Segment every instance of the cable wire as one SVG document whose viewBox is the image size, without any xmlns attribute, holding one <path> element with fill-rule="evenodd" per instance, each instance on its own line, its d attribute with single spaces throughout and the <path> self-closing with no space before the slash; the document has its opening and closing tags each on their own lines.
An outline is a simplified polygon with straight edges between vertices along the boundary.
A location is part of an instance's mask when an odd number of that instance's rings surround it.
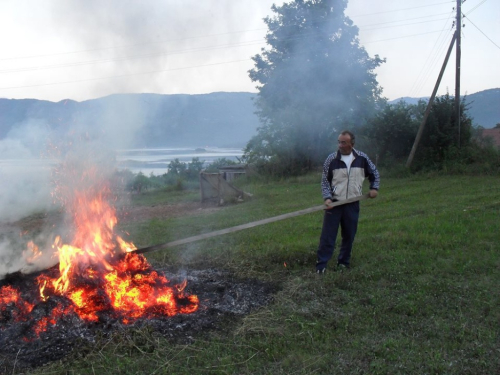
<svg viewBox="0 0 500 375">
<path fill-rule="evenodd" d="M 231 32 L 211 34 L 198 36 L 194 36 L 185 38 L 173 39 L 157 42 L 144 42 L 120 46 L 108 47 L 89 49 L 48 54 L 26 56 L 8 57 L 0 58 L 0 61 L 10 60 L 25 59 L 48 57 L 54 57 L 64 55 L 92 52 L 116 49 L 122 49 L 154 44 L 162 44 L 176 42 L 180 42 L 188 40 L 219 36 L 266 30 L 268 28 L 256 28 L 258 29 L 243 30 Z M 393 12 L 434 6 L 449 3 L 449 1 L 440 3 L 408 8 L 400 9 L 382 12 L 378 12 L 361 15 L 355 15 L 354 18 L 368 16 L 376 15 Z"/>
<path fill-rule="evenodd" d="M 482 31 L 479 27 L 474 24 L 470 18 L 464 15 L 471 24 L 479 31 L 494 45 L 498 48 L 500 49 L 500 46 L 498 45 Z"/>
<path fill-rule="evenodd" d="M 227 44 L 215 46 L 203 47 L 172 51 L 168 52 L 163 51 L 144 54 L 124 56 L 120 57 L 74 62 L 70 63 L 56 64 L 42 66 L 6 69 L 0 70 L 0 74 L 9 73 L 15 73 L 40 70 L 55 69 L 88 65 L 121 61 L 144 58 L 157 57 L 161 56 L 166 57 L 179 54 L 213 50 L 229 48 L 243 47 L 261 44 L 266 40 L 264 39 L 250 41 L 231 44 Z M 281 39 L 282 40 L 295 40 L 308 38 L 314 35 L 314 33 L 303 33 L 303 34 Z M 412 25 L 413 23 L 408 24 L 396 25 L 392 27 L 396 27 Z M 437 20 L 423 21 L 418 23 L 441 21 Z M 391 38 L 385 40 L 393 40 L 399 38 Z"/>
<path fill-rule="evenodd" d="M 32 68 L 25 68 L 6 70 L 0 71 L 0 73 L 9 72 L 17 72 L 33 70 L 48 69 L 94 64 L 131 59 L 144 58 L 154 56 L 162 56 L 215 49 L 229 48 L 254 45 L 262 43 L 262 40 L 255 40 L 240 43 L 216 46 L 195 48 L 191 49 L 166 52 L 160 52 L 115 58 L 78 62 L 40 67 Z M 30 85 L 6 87 L 0 88 L 2 90 L 35 87 L 64 84 L 110 79 L 167 72 L 180 70 L 189 69 L 250 61 L 252 58 L 239 60 L 229 61 L 191 66 L 165 69 L 151 71 L 85 79 Z M 372 41 L 364 44 L 379 42 L 389 41 L 397 39 L 407 38 L 439 32 L 443 33 L 444 28 L 440 31 L 434 31 L 404 36 Z M 64 54 L 72 54 L 102 50 L 107 50 L 121 48 L 127 48 L 126 45 L 121 47 L 113 47 L 61 53 L 42 56 L 56 56 Z M 449 3 L 450 1 L 441 3 L 389 11 L 366 14 L 360 16 L 379 15 L 377 14 L 434 6 Z M 416 19 L 426 18 L 427 16 L 409 19 L 371 25 L 373 26 L 390 23 L 409 21 Z M 240 31 L 217 34 L 211 36 L 233 34 L 247 32 L 247 31 Z M 206 37 L 208 36 L 201 36 L 177 39 L 177 41 Z M 410 24 L 396 25 L 391 27 L 396 27 L 407 26 L 415 23 L 408 23 Z M 418 23 L 439 21 L 443 19 L 419 22 Z M 473 9 L 474 10 L 479 6 L 483 4 L 486 0 L 482 0 L 484 1 Z M 153 44 L 159 44 L 167 42 L 154 42 Z M 22 57 L 23 58 L 33 58 L 38 56 Z M 254 29 L 248 31 L 256 31 L 264 29 Z M 15 59 L 15 58 L 0 59 L 2 60 Z M 310 37 L 306 35 L 300 37 Z M 136 46 L 136 44 L 130 46 Z"/>
<path fill-rule="evenodd" d="M 435 42 L 431 50 L 416 79 L 409 92 L 408 96 L 418 96 L 418 94 L 424 85 L 428 80 L 430 76 L 430 73 L 434 71 L 435 66 L 439 60 L 438 58 L 442 56 L 442 52 L 444 47 L 447 40 L 448 33 L 444 33 L 452 17 L 453 12 L 450 12 L 448 19 Z"/>
<path fill-rule="evenodd" d="M 173 68 L 144 72 L 133 73 L 103 77 L 76 80 L 68 81 L 45 83 L 41 84 L 20 86 L 6 87 L 0 88 L 0 90 L 14 89 L 27 88 L 56 85 L 94 81 L 110 79 L 128 77 L 140 75 L 144 75 L 160 73 L 174 71 L 197 68 L 219 65 L 242 62 L 246 61 L 250 61 L 252 59 L 241 59 L 243 60 L 238 60 L 222 62 L 207 64 L 185 67 Z"/>
</svg>

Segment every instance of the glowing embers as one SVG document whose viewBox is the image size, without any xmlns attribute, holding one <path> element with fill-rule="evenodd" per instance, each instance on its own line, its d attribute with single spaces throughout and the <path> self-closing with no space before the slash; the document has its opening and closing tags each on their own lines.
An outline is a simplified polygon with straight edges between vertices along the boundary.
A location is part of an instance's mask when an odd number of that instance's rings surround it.
<svg viewBox="0 0 500 375">
<path fill-rule="evenodd" d="M 59 261 L 59 270 L 52 269 L 39 275 L 36 279 L 35 283 L 19 289 L 6 285 L 0 288 L 0 331 L 15 322 L 29 322 L 28 329 L 25 328 L 25 341 L 37 336 L 63 321 L 70 323 L 74 317 L 81 322 L 106 322 L 110 319 L 129 324 L 137 320 L 164 317 L 192 313 L 198 309 L 198 297 L 184 294 L 185 282 L 181 285 L 171 285 L 166 277 L 153 270 L 144 256 L 133 252 L 136 248 L 133 244 L 125 241 L 114 233 L 113 229 L 117 222 L 114 208 L 108 202 L 113 199 L 108 183 L 96 168 L 89 168 L 80 175 L 84 178 L 80 182 L 74 169 L 69 168 L 69 178 L 78 188 L 72 189 L 67 185 L 58 185 L 56 191 L 64 205 L 65 210 L 71 218 L 72 237 L 71 244 L 65 244 L 58 235 L 52 246 Z M 34 262 L 40 255 L 40 251 L 34 243 L 29 243 L 24 257 Z"/>
<path fill-rule="evenodd" d="M 62 292 L 59 288 L 58 280 L 50 279 L 43 275 L 38 277 L 39 284 L 44 296 L 48 294 L 64 294 L 72 303 L 74 312 L 83 320 L 92 321 L 98 321 L 101 313 L 110 314 L 128 323 L 138 318 L 148 318 L 164 316 L 172 316 L 177 314 L 194 312 L 198 307 L 198 298 L 194 296 L 186 296 L 183 290 L 175 285 L 171 286 L 166 277 L 154 271 L 143 256 L 135 253 L 127 253 L 114 263 L 107 263 L 106 267 L 98 268 L 93 265 L 78 272 L 71 272 L 71 276 L 66 280 L 69 287 Z"/>
<path fill-rule="evenodd" d="M 91 265 L 77 272 L 71 272 L 66 289 L 59 288 L 58 278 L 49 276 L 48 272 L 40 274 L 36 279 L 39 294 L 28 291 L 24 296 L 20 290 L 8 285 L 0 289 L 0 300 L 1 320 L 14 322 L 31 320 L 33 308 L 42 309 L 46 312 L 32 327 L 28 337 L 35 337 L 57 323 L 64 316 L 76 315 L 81 321 L 92 322 L 107 321 L 111 318 L 121 320 L 125 325 L 140 319 L 158 318 L 191 313 L 197 310 L 199 302 L 197 296 L 184 294 L 185 282 L 179 285 L 171 285 L 166 277 L 153 270 L 144 257 L 134 253 L 126 253 L 119 259 L 107 265 L 113 268 L 109 270 Z"/>
<path fill-rule="evenodd" d="M 26 319 L 34 308 L 34 304 L 28 302 L 23 299 L 19 290 L 16 289 L 9 285 L 8 285 L 0 289 L 0 312 L 3 319 L 8 314 L 10 318 L 14 321 L 22 321 Z"/>
</svg>

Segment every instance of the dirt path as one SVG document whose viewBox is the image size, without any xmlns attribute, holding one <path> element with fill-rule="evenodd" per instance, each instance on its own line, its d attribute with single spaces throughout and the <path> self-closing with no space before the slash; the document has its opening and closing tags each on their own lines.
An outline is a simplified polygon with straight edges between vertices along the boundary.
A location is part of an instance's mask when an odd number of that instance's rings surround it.
<svg viewBox="0 0 500 375">
<path fill-rule="evenodd" d="M 198 202 L 189 202 L 191 203 L 169 204 L 163 204 L 152 206 L 134 206 L 124 207 L 117 211 L 117 214 L 119 223 L 126 223 L 141 222 L 157 218 L 169 218 L 181 216 L 194 215 L 207 212 L 212 212 L 220 209 L 220 207 L 206 206 Z"/>
</svg>

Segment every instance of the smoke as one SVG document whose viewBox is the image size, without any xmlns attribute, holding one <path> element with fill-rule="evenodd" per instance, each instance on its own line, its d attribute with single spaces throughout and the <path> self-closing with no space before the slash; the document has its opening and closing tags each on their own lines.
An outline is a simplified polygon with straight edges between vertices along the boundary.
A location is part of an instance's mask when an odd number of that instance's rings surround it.
<svg viewBox="0 0 500 375">
<path fill-rule="evenodd" d="M 50 1 L 52 25 L 57 25 L 58 37 L 62 43 L 72 45 L 73 50 L 84 52 L 60 57 L 69 64 L 91 61 L 97 62 L 74 68 L 60 69 L 60 73 L 73 77 L 78 70 L 80 79 L 92 79 L 87 85 L 90 93 L 87 97 L 101 97 L 105 93 L 205 93 L 217 91 L 251 91 L 253 86 L 246 73 L 253 63 L 249 59 L 262 48 L 265 31 L 262 19 L 268 13 L 273 1 L 269 0 L 238 2 L 230 0 L 210 1 L 178 0 L 157 1 L 153 0 L 139 1 L 105 1 L 91 0 L 83 2 L 69 2 L 61 0 Z M 123 76 L 115 79 L 93 80 L 97 76 L 102 77 Z M 224 63 L 239 60 L 247 61 L 244 63 Z M 242 90 L 242 83 L 247 88 Z"/>
<path fill-rule="evenodd" d="M 0 276 L 17 271 L 28 272 L 48 267 L 59 262 L 53 256 L 52 244 L 57 234 L 65 240 L 71 240 L 73 229 L 71 219 L 76 213 L 68 209 L 75 191 L 93 191 L 102 187 L 104 183 L 111 181 L 115 171 L 115 159 L 110 147 L 125 144 L 130 137 L 127 133 L 133 133 L 132 124 L 136 118 L 132 117 L 129 130 L 103 127 L 86 127 L 81 124 L 67 128 L 62 132 L 49 126 L 43 121 L 30 120 L 13 126 L 11 131 L 0 142 L 0 174 L 3 182 L 0 187 Z M 30 240 L 38 247 L 41 253 L 36 255 L 27 247 Z M 111 142 L 114 136 L 116 143 Z"/>
<path fill-rule="evenodd" d="M 28 121 L 13 128 L 7 135 L 5 139 L 0 140 L 0 174 L 2 181 L 0 188 L 0 222 L 11 222 L 33 213 L 49 209 L 52 203 L 50 192 L 50 169 L 51 161 L 41 157 L 41 152 L 45 146 L 45 142 L 50 133 L 42 122 Z"/>
<path fill-rule="evenodd" d="M 35 239 L 25 242 L 23 237 L 13 238 L 5 238 L 0 241 L 0 279 L 11 273 L 19 271 L 23 273 L 30 273 L 51 267 L 59 262 L 48 242 L 52 239 L 52 236 L 48 236 L 48 232 L 43 232 L 33 238 Z"/>
</svg>

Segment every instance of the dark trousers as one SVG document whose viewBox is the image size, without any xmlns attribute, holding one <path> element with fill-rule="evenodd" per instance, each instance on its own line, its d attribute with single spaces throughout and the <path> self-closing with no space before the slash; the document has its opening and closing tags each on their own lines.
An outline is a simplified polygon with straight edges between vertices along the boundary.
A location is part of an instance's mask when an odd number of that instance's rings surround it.
<svg viewBox="0 0 500 375">
<path fill-rule="evenodd" d="M 326 268 L 327 263 L 332 258 L 334 251 L 339 227 L 340 225 L 342 240 L 337 263 L 349 266 L 354 238 L 356 233 L 359 216 L 359 202 L 348 203 L 325 211 L 322 230 L 317 255 L 317 260 L 316 269 L 319 270 Z"/>
</svg>

